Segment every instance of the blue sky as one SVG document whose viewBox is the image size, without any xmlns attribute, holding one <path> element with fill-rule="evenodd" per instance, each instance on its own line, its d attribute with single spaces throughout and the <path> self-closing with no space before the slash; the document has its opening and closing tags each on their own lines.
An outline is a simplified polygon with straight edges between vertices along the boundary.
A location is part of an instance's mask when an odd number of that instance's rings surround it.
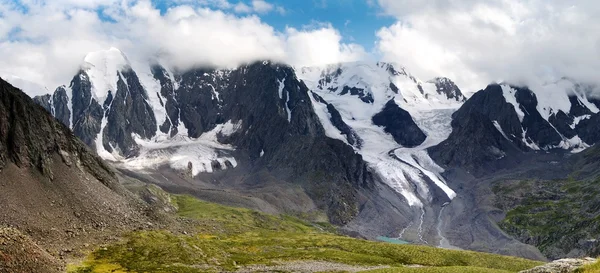
<svg viewBox="0 0 600 273">
<path fill-rule="evenodd" d="M 383 27 L 391 25 L 395 22 L 395 18 L 388 16 L 382 14 L 380 7 L 375 4 L 369 4 L 367 0 L 278 0 L 268 2 L 274 5 L 285 9 L 285 13 L 271 12 L 263 14 L 257 14 L 262 21 L 270 25 L 279 31 L 283 31 L 287 27 L 292 27 L 298 29 L 314 26 L 315 24 L 328 23 L 338 30 L 343 37 L 343 42 L 359 44 L 369 51 L 373 49 L 376 38 L 376 32 Z M 164 12 L 170 5 L 174 5 L 172 0 L 153 0 L 154 4 Z M 250 5 L 250 1 L 236 1 L 234 0 L 229 3 L 236 4 L 242 2 Z"/>
<path fill-rule="evenodd" d="M 279 29 L 283 29 L 286 25 L 299 28 L 312 22 L 327 22 L 332 24 L 336 29 L 340 31 L 346 42 L 351 42 L 359 44 L 368 49 L 372 48 L 376 37 L 375 36 L 376 31 L 382 27 L 390 25 L 394 23 L 394 19 L 388 16 L 381 16 L 377 7 L 369 6 L 365 0 L 327 0 L 325 6 L 318 2 L 324 1 L 315 1 L 306 0 L 304 1 L 282 1 L 288 12 L 283 16 L 276 13 L 271 13 L 263 17 L 264 21 Z"/>
</svg>

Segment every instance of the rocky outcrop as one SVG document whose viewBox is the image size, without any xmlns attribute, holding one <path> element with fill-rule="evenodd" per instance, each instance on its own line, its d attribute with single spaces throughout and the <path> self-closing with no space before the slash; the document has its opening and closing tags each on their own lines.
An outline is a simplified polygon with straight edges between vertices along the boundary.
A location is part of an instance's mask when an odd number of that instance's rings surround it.
<svg viewBox="0 0 600 273">
<path fill-rule="evenodd" d="M 512 105 L 504 101 L 501 88 L 497 85 L 490 85 L 486 89 L 475 94 L 453 115 L 452 126 L 453 130 L 448 139 L 429 149 L 430 156 L 443 166 L 450 167 L 459 167 L 480 174 L 484 172 L 494 170 L 500 167 L 496 161 L 529 149 L 518 139 L 523 134 L 519 119 Z M 495 125 L 501 127 L 502 133 Z"/>
<path fill-rule="evenodd" d="M 449 99 L 451 99 L 462 102 L 466 101 L 466 97 L 463 94 L 459 87 L 451 80 L 447 78 L 443 77 L 438 77 L 428 82 L 435 84 L 437 93 L 445 95 Z"/>
<path fill-rule="evenodd" d="M 159 97 L 161 106 L 165 108 L 167 118 L 165 120 L 162 124 L 158 124 L 160 131 L 167 134 L 171 137 L 177 135 L 179 126 L 181 121 L 179 120 L 180 114 L 180 109 L 176 98 L 174 82 L 170 77 L 168 71 L 158 64 L 156 64 L 151 67 L 151 71 L 154 79 L 160 84 L 160 90 L 157 96 Z"/>
<path fill-rule="evenodd" d="M 533 269 L 522 271 L 519 273 L 569 273 L 578 272 L 578 269 L 586 265 L 591 264 L 596 262 L 596 260 L 591 258 L 587 258 L 583 259 L 565 259 L 557 260 L 547 264 L 533 268 Z"/>
<path fill-rule="evenodd" d="M 540 147 L 558 146 L 563 139 L 559 133 L 548 121 L 543 118 L 537 109 L 538 103 L 536 95 L 530 90 L 524 87 L 512 87 L 516 90 L 515 94 L 516 100 L 520 107 L 520 110 L 524 112 L 524 116 L 521 122 L 522 129 L 525 133 L 525 137 L 534 141 Z M 570 125 L 569 123 L 564 125 Z"/>
<path fill-rule="evenodd" d="M 513 156 L 521 153 L 520 149 L 504 136 L 494 125 L 492 121 L 486 116 L 478 112 L 474 112 L 460 119 L 454 119 L 452 124 L 453 130 L 449 138 L 438 145 L 433 147 L 428 150 L 432 158 L 445 167 L 459 167 L 469 171 L 474 174 L 478 175 L 509 166 L 501 165 L 504 163 L 511 164 L 518 164 L 518 158 Z M 510 156 L 510 160 L 503 160 L 503 163 L 497 162 Z"/>
<path fill-rule="evenodd" d="M 423 132 L 416 124 L 409 113 L 401 108 L 393 100 L 389 100 L 380 113 L 373 116 L 372 120 L 375 125 L 384 127 L 385 132 L 391 134 L 396 142 L 405 147 L 414 147 L 419 145 L 424 142 L 427 136 Z"/>
<path fill-rule="evenodd" d="M 582 120 L 575 129 L 577 133 L 583 141 L 589 144 L 597 144 L 600 140 L 600 112 L 592 116 L 588 119 Z"/>
<path fill-rule="evenodd" d="M 92 85 L 86 72 L 81 71 L 72 79 L 70 86 L 72 90 L 72 129 L 76 136 L 93 149 L 97 149 L 95 140 L 101 129 L 101 123 L 104 116 L 104 112 L 101 106 L 92 96 Z"/>
<path fill-rule="evenodd" d="M 156 120 L 153 111 L 148 102 L 148 97 L 137 76 L 133 70 L 127 70 L 119 74 L 119 78 L 117 82 L 117 89 L 113 97 L 111 93 L 104 103 L 104 111 L 107 121 L 103 133 L 103 145 L 105 150 L 112 154 L 113 149 L 120 149 L 117 152 L 125 157 L 131 157 L 136 155 L 138 147 L 132 136 L 136 135 L 144 139 L 149 139 L 155 135 L 157 130 Z"/>
</svg>

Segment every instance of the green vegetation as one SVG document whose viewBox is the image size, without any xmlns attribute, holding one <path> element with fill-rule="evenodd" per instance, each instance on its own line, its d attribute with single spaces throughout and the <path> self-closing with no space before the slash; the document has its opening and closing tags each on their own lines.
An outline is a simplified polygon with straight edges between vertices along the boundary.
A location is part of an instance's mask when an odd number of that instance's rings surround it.
<svg viewBox="0 0 600 273">
<path fill-rule="evenodd" d="M 422 246 L 393 244 L 367 241 L 335 235 L 330 225 L 310 224 L 294 217 L 269 215 L 245 209 L 228 207 L 200 201 L 189 196 L 175 196 L 171 199 L 179 208 L 178 215 L 192 222 L 196 230 L 191 235 L 181 234 L 168 231 L 147 231 L 135 232 L 127 235 L 121 243 L 113 244 L 95 251 L 80 265 L 71 265 L 68 270 L 73 273 L 94 272 L 210 272 L 233 271 L 252 265 L 273 265 L 293 261 L 323 261 L 362 266 L 389 266 L 393 268 L 371 272 L 515 272 L 536 266 L 541 263 L 512 257 L 464 251 L 454 251 Z M 409 268 L 404 265 L 420 265 L 424 268 Z"/>
<path fill-rule="evenodd" d="M 584 266 L 576 271 L 574 272 L 577 273 L 600 273 L 600 261 L 597 262 L 589 265 Z"/>
<path fill-rule="evenodd" d="M 600 193 L 600 180 L 588 181 L 579 181 L 572 179 L 567 180 L 503 182 L 495 185 L 494 190 L 499 198 L 498 207 L 508 211 L 505 219 L 500 223 L 500 227 L 520 240 L 535 245 L 545 254 L 552 258 L 562 256 L 578 246 L 578 242 L 591 238 L 596 238 L 600 233 L 600 201 L 597 197 Z M 589 253 L 594 255 L 599 253 Z"/>
</svg>

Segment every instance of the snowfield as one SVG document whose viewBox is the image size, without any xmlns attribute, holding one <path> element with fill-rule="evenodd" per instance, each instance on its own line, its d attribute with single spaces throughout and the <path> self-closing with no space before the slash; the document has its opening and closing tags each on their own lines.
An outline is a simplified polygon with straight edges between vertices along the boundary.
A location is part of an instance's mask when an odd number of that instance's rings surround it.
<svg viewBox="0 0 600 273">
<path fill-rule="evenodd" d="M 365 160 L 381 179 L 402 195 L 411 206 L 423 207 L 429 205 L 432 199 L 429 182 L 443 190 L 450 200 L 457 194 L 447 186 L 441 174 L 444 170 L 432 161 L 425 149 L 438 144 L 451 134 L 451 114 L 461 106 L 462 102 L 452 99 L 448 99 L 445 94 L 438 93 L 435 84 L 421 81 L 409 74 L 401 67 L 385 63 L 364 63 L 360 62 L 318 67 L 310 67 L 298 69 L 299 78 L 314 92 L 336 108 L 340 113 L 344 122 L 353 129 L 363 141 L 362 146 L 354 146 L 355 150 L 362 155 Z M 374 125 L 372 121 L 373 116 L 380 112 L 389 100 L 393 100 L 402 108 L 410 113 L 414 120 L 427 136 L 426 142 L 415 148 L 405 148 L 400 145 L 381 127 Z M 314 108 L 329 137 L 346 141 L 344 136 L 332 123 L 326 105 L 313 99 Z M 373 103 L 364 102 L 359 96 L 348 93 L 342 94 L 344 87 L 363 89 L 363 95 L 372 97 Z"/>
</svg>

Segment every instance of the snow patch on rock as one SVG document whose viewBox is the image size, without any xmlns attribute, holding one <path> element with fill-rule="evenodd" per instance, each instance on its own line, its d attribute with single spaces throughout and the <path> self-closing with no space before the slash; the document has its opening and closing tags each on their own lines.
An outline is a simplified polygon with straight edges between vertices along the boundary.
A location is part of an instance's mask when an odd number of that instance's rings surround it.
<svg viewBox="0 0 600 273">
<path fill-rule="evenodd" d="M 218 134 L 227 136 L 236 132 L 241 128 L 242 120 L 235 123 L 230 121 L 224 124 L 217 125 L 214 129 L 201 135 L 199 138 L 195 139 L 180 135 L 161 141 L 145 140 L 138 137 L 135 138 L 136 143 L 140 146 L 140 155 L 134 158 L 123 160 L 120 162 L 125 168 L 143 171 L 145 169 L 154 169 L 163 166 L 168 166 L 176 170 L 184 172 L 190 172 L 191 176 L 196 176 L 201 173 L 211 173 L 220 170 L 237 167 L 237 160 L 230 154 L 235 150 L 233 146 L 219 143 L 218 138 Z"/>
<path fill-rule="evenodd" d="M 118 76 L 121 70 L 131 69 L 129 62 L 123 53 L 118 49 L 113 47 L 107 50 L 92 52 L 85 56 L 83 68 L 89 78 L 92 85 L 92 93 L 97 102 L 102 105 L 108 94 L 108 91 L 115 93 L 117 89 Z"/>
</svg>

